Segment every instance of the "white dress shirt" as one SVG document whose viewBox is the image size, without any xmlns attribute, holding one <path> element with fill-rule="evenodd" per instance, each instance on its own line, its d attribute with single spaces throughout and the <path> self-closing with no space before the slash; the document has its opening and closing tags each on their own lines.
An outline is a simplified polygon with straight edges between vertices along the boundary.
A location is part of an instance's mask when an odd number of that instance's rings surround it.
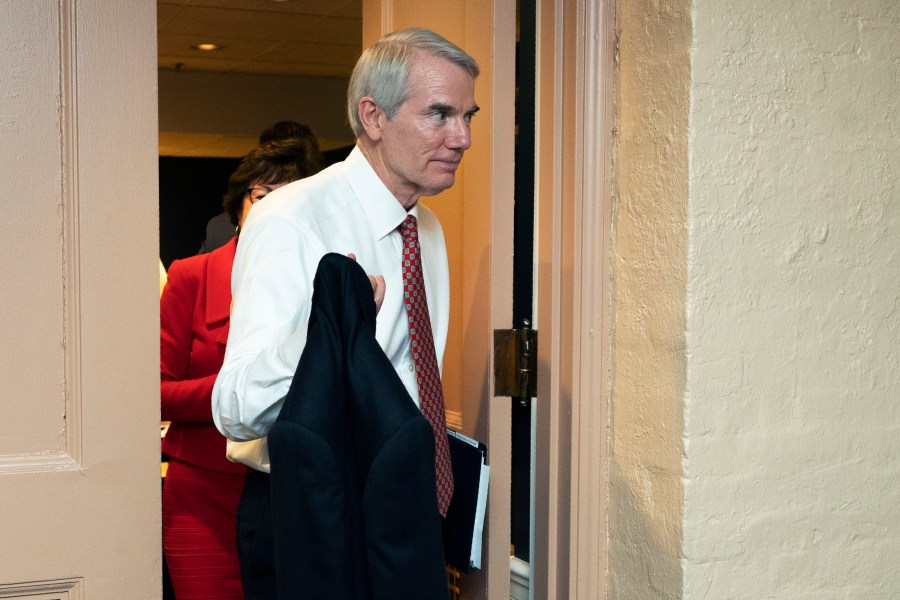
<svg viewBox="0 0 900 600">
<path fill-rule="evenodd" d="M 385 277 L 385 298 L 376 320 L 376 338 L 412 397 L 418 403 L 417 384 L 410 346 L 407 316 L 402 293 L 401 236 L 397 228 L 409 214 L 379 179 L 360 150 L 356 147 L 346 159 L 313 176 L 275 190 L 252 208 L 241 231 L 232 273 L 232 304 L 229 334 L 224 361 L 212 393 L 212 411 L 216 426 L 230 441 L 251 443 L 229 443 L 228 458 L 268 473 L 268 452 L 264 438 L 280 411 L 305 344 L 315 275 L 319 261 L 325 253 L 354 254 L 366 273 Z M 442 227 L 433 212 L 418 204 L 408 212 L 417 216 L 426 291 L 439 366 L 444 352 L 449 318 L 449 275 Z"/>
</svg>

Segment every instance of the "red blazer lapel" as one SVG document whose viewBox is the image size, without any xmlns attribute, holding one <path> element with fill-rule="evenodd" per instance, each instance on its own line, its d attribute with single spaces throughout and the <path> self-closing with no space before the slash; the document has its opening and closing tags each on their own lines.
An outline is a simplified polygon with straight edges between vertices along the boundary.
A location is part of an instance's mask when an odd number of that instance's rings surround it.
<svg viewBox="0 0 900 600">
<path fill-rule="evenodd" d="M 226 343 L 228 335 L 231 300 L 231 274 L 238 238 L 234 238 L 226 244 L 210 253 L 207 265 L 206 290 L 206 320 L 207 328 L 212 330 L 214 325 L 220 325 L 224 322 L 225 326 L 221 327 L 218 342 L 222 344 Z"/>
</svg>

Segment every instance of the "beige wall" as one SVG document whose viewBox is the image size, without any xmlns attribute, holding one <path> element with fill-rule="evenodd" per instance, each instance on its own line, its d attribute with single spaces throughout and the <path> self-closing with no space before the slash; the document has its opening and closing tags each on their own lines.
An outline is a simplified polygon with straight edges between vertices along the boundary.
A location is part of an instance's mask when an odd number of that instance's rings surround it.
<svg viewBox="0 0 900 600">
<path fill-rule="evenodd" d="M 687 341 L 686 441 L 684 574 L 686 598 L 890 598 L 900 595 L 900 519 L 900 454 L 898 450 L 900 306 L 900 146 L 898 142 L 900 83 L 900 4 L 892 0 L 784 3 L 699 0 L 695 3 L 689 221 L 690 234 Z"/>
<path fill-rule="evenodd" d="M 900 147 L 898 143 L 900 76 L 900 5 L 892 0 L 809 2 L 680 0 L 663 5 L 647 0 L 619 1 L 620 42 L 618 192 L 614 263 L 615 315 L 610 518 L 610 598 L 894 598 L 900 591 L 896 565 L 900 556 L 900 457 L 898 453 L 900 301 Z"/>
<path fill-rule="evenodd" d="M 688 138 L 691 21 L 689 0 L 680 0 L 664 3 L 623 0 L 618 5 L 619 51 L 618 135 L 616 153 L 617 202 L 614 211 L 613 273 L 614 331 L 611 419 L 609 598 L 630 599 L 678 598 L 681 586 L 682 498 L 682 400 L 686 367 L 684 310 L 687 272 Z"/>
</svg>

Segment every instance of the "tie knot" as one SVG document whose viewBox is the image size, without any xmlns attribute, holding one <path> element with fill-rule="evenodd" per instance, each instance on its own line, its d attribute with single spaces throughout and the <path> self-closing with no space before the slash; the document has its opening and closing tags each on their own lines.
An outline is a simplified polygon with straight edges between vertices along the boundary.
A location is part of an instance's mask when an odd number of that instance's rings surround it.
<svg viewBox="0 0 900 600">
<path fill-rule="evenodd" d="M 417 238 L 417 225 L 416 216 L 409 214 L 399 228 L 404 242 L 412 241 Z"/>
</svg>

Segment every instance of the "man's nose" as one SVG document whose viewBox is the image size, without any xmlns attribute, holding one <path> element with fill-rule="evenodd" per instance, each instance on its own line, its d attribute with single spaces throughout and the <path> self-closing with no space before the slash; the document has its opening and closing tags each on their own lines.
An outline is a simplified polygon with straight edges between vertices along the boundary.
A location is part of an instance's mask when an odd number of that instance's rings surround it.
<svg viewBox="0 0 900 600">
<path fill-rule="evenodd" d="M 446 141 L 446 145 L 451 148 L 461 150 L 467 150 L 471 145 L 471 136 L 470 125 L 465 118 L 454 119 L 454 123 Z"/>
</svg>

